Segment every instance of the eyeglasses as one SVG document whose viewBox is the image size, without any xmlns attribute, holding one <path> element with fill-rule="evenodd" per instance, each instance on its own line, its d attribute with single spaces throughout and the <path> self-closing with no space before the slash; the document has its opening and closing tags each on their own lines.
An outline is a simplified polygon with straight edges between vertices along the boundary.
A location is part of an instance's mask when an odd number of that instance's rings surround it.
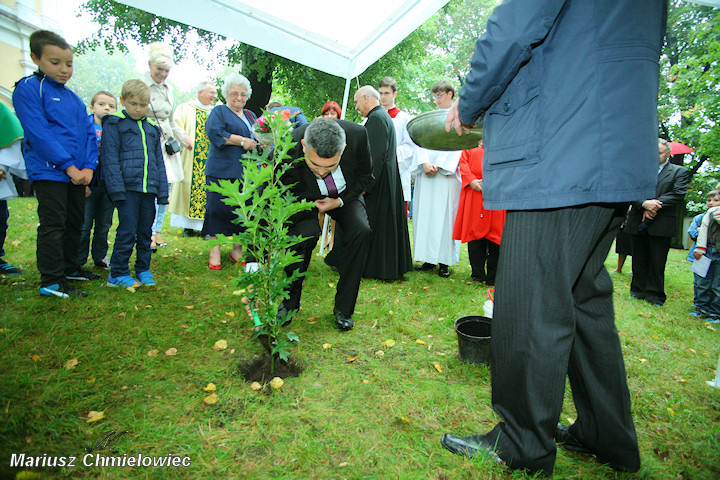
<svg viewBox="0 0 720 480">
<path fill-rule="evenodd" d="M 447 94 L 447 92 L 440 92 L 438 93 L 434 93 L 431 95 L 435 98 L 440 98 Z"/>
<path fill-rule="evenodd" d="M 216 96 L 219 94 L 215 91 L 202 90 L 202 92 L 211 96 Z"/>
<path fill-rule="evenodd" d="M 246 98 L 248 97 L 247 93 L 243 92 L 244 93 L 240 93 L 236 91 L 233 91 L 228 93 L 228 97 L 230 98 L 234 98 L 238 97 L 242 98 Z"/>
</svg>

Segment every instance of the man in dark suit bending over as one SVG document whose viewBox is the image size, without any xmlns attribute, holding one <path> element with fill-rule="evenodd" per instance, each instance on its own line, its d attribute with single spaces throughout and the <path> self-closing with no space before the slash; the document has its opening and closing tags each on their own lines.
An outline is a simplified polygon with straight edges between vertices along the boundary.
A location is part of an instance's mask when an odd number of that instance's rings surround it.
<svg viewBox="0 0 720 480">
<path fill-rule="evenodd" d="M 291 219 L 290 234 L 310 237 L 294 248 L 303 257 L 302 261 L 287 268 L 288 274 L 297 269 L 303 272 L 307 270 L 313 251 L 321 233 L 317 218 L 317 212 L 327 213 L 334 219 L 343 231 L 341 250 L 346 253 L 340 261 L 334 312 L 337 327 L 341 330 L 351 330 L 355 324 L 352 318 L 362 276 L 367 258 L 371 231 L 368 220 L 363 193 L 366 187 L 373 179 L 371 158 L 367 133 L 364 127 L 345 120 L 316 119 L 312 123 L 296 128 L 293 133 L 293 140 L 298 143 L 289 153 L 294 160 L 304 156 L 304 161 L 295 163 L 284 175 L 282 181 L 286 184 L 294 184 L 292 191 L 297 197 L 316 202 L 316 208 L 299 213 Z M 292 284 L 288 298 L 282 306 L 286 310 L 299 310 L 303 276 Z"/>
</svg>

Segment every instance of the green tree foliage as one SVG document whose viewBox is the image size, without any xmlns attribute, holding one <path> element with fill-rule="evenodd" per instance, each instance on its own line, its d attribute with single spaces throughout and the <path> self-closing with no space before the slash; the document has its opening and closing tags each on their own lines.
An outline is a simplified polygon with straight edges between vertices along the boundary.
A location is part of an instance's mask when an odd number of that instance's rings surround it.
<svg viewBox="0 0 720 480">
<path fill-rule="evenodd" d="M 697 151 L 689 165 L 694 174 L 708 162 L 716 165 L 720 159 L 720 47 L 720 10 L 709 7 L 673 0 L 669 9 L 665 48 L 661 66 L 659 109 L 661 136 L 690 145 Z"/>
<path fill-rule="evenodd" d="M 74 57 L 74 70 L 72 78 L 67 85 L 74 92 L 89 106 L 92 97 L 96 92 L 105 90 L 114 94 L 119 102 L 119 96 L 123 82 L 131 78 L 137 78 L 141 75 L 134 69 L 135 61 L 130 54 L 124 54 L 117 52 L 111 54 L 102 47 L 92 50 L 88 50 L 81 53 L 76 53 Z"/>
<path fill-rule="evenodd" d="M 483 32 L 487 18 L 499 0 L 451 0 L 446 6 L 354 80 L 351 86 L 348 119 L 359 120 L 359 116 L 352 108 L 352 96 L 359 85 L 368 84 L 376 85 L 382 76 L 391 75 L 397 80 L 401 93 L 397 103 L 404 109 L 417 113 L 434 108 L 428 91 L 436 80 L 447 78 L 459 84 L 464 77 L 475 39 Z M 248 107 L 256 111 L 268 101 L 272 87 L 272 97 L 286 104 L 301 107 L 309 118 L 319 115 L 322 105 L 330 99 L 342 103 L 345 80 L 313 69 L 246 44 L 236 43 L 226 53 L 229 65 L 243 65 L 240 69 L 251 81 L 253 86 L 253 97 L 248 103 Z M 131 39 L 144 44 L 162 40 L 170 44 L 178 58 L 196 51 L 193 39 L 199 39 L 201 44 L 211 45 L 224 38 L 218 35 L 182 24 L 113 1 L 89 0 L 82 6 L 101 27 L 96 35 L 82 42 L 78 47 L 83 50 L 103 45 L 111 51 L 115 48 L 126 50 L 125 43 Z"/>
</svg>

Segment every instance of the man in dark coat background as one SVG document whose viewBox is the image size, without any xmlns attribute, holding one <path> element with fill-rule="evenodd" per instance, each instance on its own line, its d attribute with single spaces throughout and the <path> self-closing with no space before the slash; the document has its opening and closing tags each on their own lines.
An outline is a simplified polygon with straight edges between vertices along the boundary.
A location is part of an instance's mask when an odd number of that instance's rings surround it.
<svg viewBox="0 0 720 480">
<path fill-rule="evenodd" d="M 367 256 L 371 233 L 362 191 L 373 181 L 371 159 L 367 133 L 363 126 L 343 120 L 333 120 L 321 118 L 293 130 L 293 141 L 297 143 L 289 153 L 292 159 L 305 157 L 305 161 L 297 162 L 283 175 L 282 180 L 286 185 L 293 184 L 292 191 L 296 196 L 316 203 L 316 208 L 299 213 L 292 218 L 289 234 L 310 237 L 293 248 L 303 257 L 303 261 L 290 266 L 286 271 L 289 276 L 293 270 L 307 271 L 313 251 L 321 233 L 318 221 L 318 212 L 329 214 L 343 230 L 342 239 L 338 239 L 336 244 L 344 253 L 338 265 L 339 275 L 336 292 L 334 313 L 337 327 L 341 330 L 351 330 L 354 325 L 353 315 Z M 289 298 L 284 301 L 281 311 L 299 310 L 303 276 L 292 284 L 289 293 Z"/>
<path fill-rule="evenodd" d="M 365 198 L 369 222 L 373 232 L 365 270 L 363 276 L 385 280 L 396 280 L 405 273 L 413 269 L 406 213 L 401 181 L 396 158 L 395 128 L 390 115 L 380 106 L 380 93 L 371 86 L 367 85 L 360 88 L 354 96 L 356 109 L 367 119 L 365 125 L 370 143 L 374 181 L 365 188 Z"/>
<path fill-rule="evenodd" d="M 667 140 L 658 139 L 659 157 L 659 169 L 655 198 L 632 203 L 625 230 L 631 234 L 632 264 L 633 274 L 630 290 L 631 297 L 645 300 L 653 305 L 662 306 L 667 298 L 664 289 L 664 272 L 672 237 L 678 235 L 678 218 L 691 177 L 688 168 L 670 163 L 671 146 Z"/>
<path fill-rule="evenodd" d="M 619 471 L 638 471 L 640 458 L 622 352 L 613 312 L 613 285 L 603 263 L 630 201 L 654 196 L 657 179 L 657 105 L 660 56 L 667 13 L 666 0 L 616 0 L 608 3 L 595 0 L 506 0 L 493 11 L 483 35 L 477 41 L 466 80 L 446 120 L 446 129 L 454 128 L 460 135 L 484 115 L 484 207 L 507 210 L 497 275 L 491 342 L 492 406 L 502 421 L 487 433 L 468 436 L 442 435 L 441 444 L 451 452 L 468 456 L 487 454 L 513 468 L 553 474 L 557 443 L 567 449 L 595 455 L 598 460 Z M 568 376 L 578 417 L 571 426 L 558 425 Z"/>
</svg>

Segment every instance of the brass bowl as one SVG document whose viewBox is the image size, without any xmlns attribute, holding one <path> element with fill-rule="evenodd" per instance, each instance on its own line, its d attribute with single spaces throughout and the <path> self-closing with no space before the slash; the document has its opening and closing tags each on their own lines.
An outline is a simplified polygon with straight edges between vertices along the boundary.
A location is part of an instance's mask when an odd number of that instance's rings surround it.
<svg viewBox="0 0 720 480">
<path fill-rule="evenodd" d="M 470 131 L 470 133 L 459 136 L 453 129 L 449 132 L 445 132 L 445 123 L 449 110 L 444 109 L 424 113 L 417 116 L 410 120 L 407 125 L 407 129 L 410 136 L 414 143 L 423 148 L 434 150 L 447 151 L 455 151 L 476 148 L 483 136 L 483 123 L 482 119 L 478 120 L 477 126 Z"/>
</svg>

